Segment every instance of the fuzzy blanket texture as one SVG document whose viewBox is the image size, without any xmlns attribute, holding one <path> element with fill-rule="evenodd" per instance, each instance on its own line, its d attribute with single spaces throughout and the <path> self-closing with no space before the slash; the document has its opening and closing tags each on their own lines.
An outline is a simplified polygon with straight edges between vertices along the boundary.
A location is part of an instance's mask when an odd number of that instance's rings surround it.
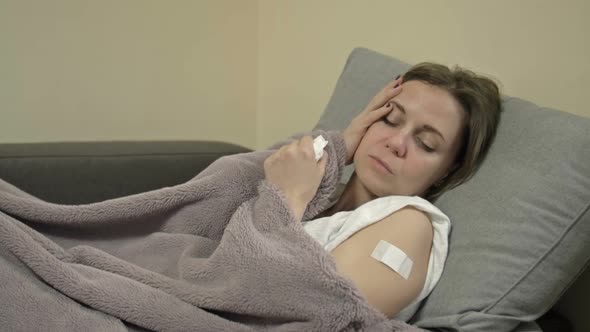
<svg viewBox="0 0 590 332">
<path fill-rule="evenodd" d="M 276 148 L 301 135 L 297 135 L 266 150 L 223 157 L 186 183 L 139 194 L 83 205 L 60 205 L 41 200 L 0 179 L 0 329 L 4 331 L 266 331 L 420 331 L 416 327 L 387 318 L 366 302 L 352 282 L 338 273 L 332 258 L 295 220 L 280 190 L 264 179 L 263 162 Z M 330 143 L 326 148 L 329 159 L 325 175 L 317 193 L 305 212 L 304 220 L 311 219 L 326 208 L 340 178 L 346 153 L 343 138 L 338 131 L 314 131 L 311 136 L 324 135 Z"/>
</svg>

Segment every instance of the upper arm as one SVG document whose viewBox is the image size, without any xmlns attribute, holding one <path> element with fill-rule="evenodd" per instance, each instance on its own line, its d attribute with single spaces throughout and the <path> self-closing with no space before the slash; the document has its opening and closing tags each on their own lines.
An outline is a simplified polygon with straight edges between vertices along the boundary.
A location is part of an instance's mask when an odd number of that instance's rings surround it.
<svg viewBox="0 0 590 332">
<path fill-rule="evenodd" d="M 335 260 L 338 271 L 352 280 L 370 304 L 374 306 L 390 318 L 394 316 L 418 296 L 423 287 L 426 277 L 433 237 L 433 229 L 429 219 L 425 213 L 412 207 L 407 207 L 393 213 L 385 218 L 362 229 L 336 247 L 331 253 Z M 412 270 L 407 280 L 384 264 L 371 257 L 371 253 L 381 239 L 394 245 L 403 251 L 413 262 Z"/>
</svg>

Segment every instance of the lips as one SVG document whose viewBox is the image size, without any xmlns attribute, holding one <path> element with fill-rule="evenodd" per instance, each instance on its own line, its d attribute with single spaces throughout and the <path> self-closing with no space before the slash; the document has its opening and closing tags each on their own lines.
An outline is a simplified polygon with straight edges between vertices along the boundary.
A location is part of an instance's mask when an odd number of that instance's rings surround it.
<svg viewBox="0 0 590 332">
<path fill-rule="evenodd" d="M 394 174 L 390 166 L 382 160 L 376 157 L 372 156 L 369 156 L 372 158 L 380 164 L 390 172 L 388 173 Z"/>
</svg>

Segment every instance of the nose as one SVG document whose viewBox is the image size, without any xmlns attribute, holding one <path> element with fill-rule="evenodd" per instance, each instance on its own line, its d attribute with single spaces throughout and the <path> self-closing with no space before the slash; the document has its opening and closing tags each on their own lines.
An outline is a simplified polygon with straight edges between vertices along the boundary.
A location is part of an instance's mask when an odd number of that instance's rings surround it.
<svg viewBox="0 0 590 332">
<path fill-rule="evenodd" d="M 398 157 L 401 158 L 405 157 L 407 150 L 407 146 L 408 134 L 403 131 L 398 131 L 397 133 L 388 138 L 386 145 L 387 148 Z"/>
</svg>

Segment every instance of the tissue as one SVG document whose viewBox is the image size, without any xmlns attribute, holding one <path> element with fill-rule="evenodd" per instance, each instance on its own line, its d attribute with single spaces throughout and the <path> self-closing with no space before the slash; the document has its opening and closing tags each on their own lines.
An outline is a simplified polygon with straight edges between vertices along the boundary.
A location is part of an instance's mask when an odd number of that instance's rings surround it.
<svg viewBox="0 0 590 332">
<path fill-rule="evenodd" d="M 318 161 L 323 155 L 324 149 L 328 142 L 321 134 L 314 139 L 313 145 L 315 154 L 315 160 Z"/>
</svg>

